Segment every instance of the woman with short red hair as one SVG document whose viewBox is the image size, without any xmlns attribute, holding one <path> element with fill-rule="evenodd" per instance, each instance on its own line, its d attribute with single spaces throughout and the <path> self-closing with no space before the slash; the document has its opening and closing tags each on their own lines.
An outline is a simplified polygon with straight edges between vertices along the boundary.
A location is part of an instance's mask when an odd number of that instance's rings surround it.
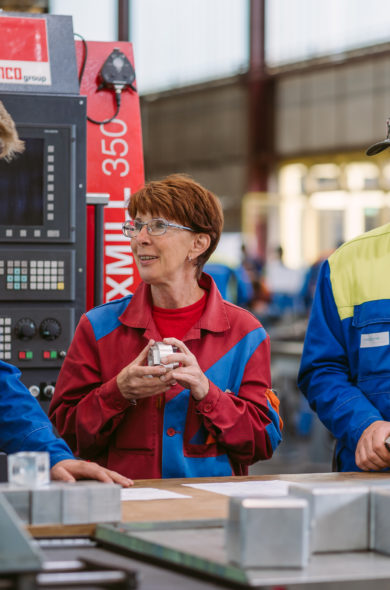
<svg viewBox="0 0 390 590">
<path fill-rule="evenodd" d="M 60 374 L 49 415 L 60 433 L 79 456 L 91 459 L 133 478 L 186 477 L 245 475 L 251 463 L 271 456 L 281 439 L 281 422 L 278 412 L 279 401 L 271 390 L 269 338 L 258 320 L 247 311 L 223 300 L 212 278 L 202 272 L 203 266 L 216 247 L 223 227 L 222 207 L 216 196 L 186 175 L 175 174 L 160 181 L 149 182 L 131 197 L 128 209 L 130 220 L 123 224 L 123 234 L 131 239 L 131 250 L 142 280 L 134 294 L 95 308 L 82 317 Z M 150 366 L 146 362 L 150 348 L 160 340 L 171 348 L 158 365 Z"/>
</svg>

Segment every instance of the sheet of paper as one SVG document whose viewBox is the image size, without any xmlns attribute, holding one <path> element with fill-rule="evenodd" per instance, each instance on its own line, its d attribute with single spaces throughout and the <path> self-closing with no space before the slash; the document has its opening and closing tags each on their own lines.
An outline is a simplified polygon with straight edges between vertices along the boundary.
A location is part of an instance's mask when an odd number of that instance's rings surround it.
<svg viewBox="0 0 390 590">
<path fill-rule="evenodd" d="M 138 500 L 151 500 L 174 499 L 182 499 L 191 498 L 191 496 L 178 493 L 155 488 L 150 488 L 147 487 L 143 488 L 122 488 L 121 493 L 121 501 Z"/>
<path fill-rule="evenodd" d="M 290 482 L 282 480 L 270 480 L 268 481 L 256 481 L 209 483 L 185 484 L 181 484 L 184 486 L 191 487 L 228 496 L 284 496 L 288 494 L 288 489 Z"/>
</svg>

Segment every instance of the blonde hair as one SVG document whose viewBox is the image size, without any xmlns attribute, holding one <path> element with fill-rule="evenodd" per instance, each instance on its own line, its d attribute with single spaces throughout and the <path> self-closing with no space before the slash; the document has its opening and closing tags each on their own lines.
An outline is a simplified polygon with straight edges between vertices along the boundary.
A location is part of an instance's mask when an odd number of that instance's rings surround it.
<svg viewBox="0 0 390 590">
<path fill-rule="evenodd" d="M 23 141 L 19 139 L 17 131 L 14 122 L 1 101 L 0 102 L 0 157 L 8 161 L 12 159 L 16 154 L 24 151 L 25 145 Z"/>
</svg>

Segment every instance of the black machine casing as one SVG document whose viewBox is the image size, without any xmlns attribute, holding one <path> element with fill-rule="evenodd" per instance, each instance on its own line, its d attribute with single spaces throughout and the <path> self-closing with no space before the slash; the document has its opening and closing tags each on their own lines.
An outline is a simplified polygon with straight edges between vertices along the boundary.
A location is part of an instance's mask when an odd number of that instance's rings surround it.
<svg viewBox="0 0 390 590">
<path fill-rule="evenodd" d="M 26 144 L 26 150 L 9 162 L 0 159 L 0 359 L 17 366 L 22 372 L 22 381 L 41 402 L 50 401 L 63 359 L 66 354 L 79 318 L 85 310 L 86 241 L 86 98 L 78 94 L 77 68 L 71 16 L 38 15 L 46 20 L 50 61 L 51 83 L 43 85 L 0 83 L 0 99 L 15 122 L 20 137 Z M 5 16 L 37 18 L 33 15 L 1 13 Z"/>
<path fill-rule="evenodd" d="M 74 332 L 76 323 L 85 309 L 85 259 L 86 207 L 85 184 L 86 133 L 85 128 L 86 98 L 78 96 L 12 94 L 0 95 L 0 99 L 11 114 L 17 126 L 20 137 L 26 141 L 26 152 L 10 163 L 0 162 L 0 183 L 0 358 L 21 368 L 23 381 L 36 396 L 50 398 L 59 370 Z M 38 143 L 39 153 L 31 165 L 42 165 L 42 197 L 37 206 L 39 213 L 31 213 L 40 218 L 40 223 L 31 223 L 22 210 L 28 208 L 26 197 L 20 196 L 21 205 L 5 202 L 11 197 L 1 193 L 5 175 L 14 167 L 16 177 L 21 173 L 31 140 Z M 27 175 L 35 172 L 28 169 Z"/>
</svg>

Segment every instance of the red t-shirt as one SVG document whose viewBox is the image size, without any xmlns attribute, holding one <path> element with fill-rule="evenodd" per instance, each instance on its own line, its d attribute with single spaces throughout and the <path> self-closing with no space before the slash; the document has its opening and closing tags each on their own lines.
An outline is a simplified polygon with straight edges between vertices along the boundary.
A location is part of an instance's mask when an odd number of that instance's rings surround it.
<svg viewBox="0 0 390 590">
<path fill-rule="evenodd" d="M 189 306 L 173 309 L 169 309 L 153 306 L 152 311 L 153 318 L 158 328 L 162 338 L 173 337 L 182 340 L 185 335 L 188 331 L 201 317 L 206 305 L 208 293 L 206 291 L 201 299 Z"/>
</svg>

